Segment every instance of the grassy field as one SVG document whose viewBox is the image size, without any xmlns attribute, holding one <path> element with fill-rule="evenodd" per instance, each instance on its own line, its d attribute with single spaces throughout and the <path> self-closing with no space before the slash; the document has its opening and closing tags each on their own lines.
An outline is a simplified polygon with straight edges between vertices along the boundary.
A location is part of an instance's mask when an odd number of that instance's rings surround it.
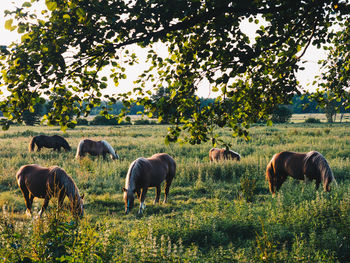
<svg viewBox="0 0 350 263">
<path fill-rule="evenodd" d="M 166 133 L 166 126 L 79 127 L 64 134 L 56 127 L 11 127 L 9 131 L 0 132 L 0 231 L 0 262 L 350 262 L 350 139 L 350 124 L 300 124 L 276 125 L 271 127 L 256 126 L 251 129 L 252 141 L 246 142 L 240 138 L 230 138 L 228 129 L 219 131 L 225 140 L 232 143 L 232 149 L 242 155 L 241 162 L 210 163 L 208 159 L 209 143 L 197 146 L 185 145 L 175 145 L 165 146 L 163 137 Z M 50 202 L 48 211 L 41 220 L 28 218 L 25 214 L 24 200 L 15 180 L 15 175 L 20 165 L 35 163 L 43 166 L 58 165 L 65 169 L 74 179 L 81 192 L 85 194 L 85 217 L 79 223 L 67 213 L 57 211 L 55 201 Z M 129 164 L 141 155 L 147 157 L 158 152 L 166 152 L 173 156 L 177 163 L 177 172 L 170 190 L 169 203 L 153 205 L 155 190 L 150 188 L 146 200 L 147 207 L 142 217 L 137 215 L 138 200 L 130 214 L 124 216 L 124 204 L 122 198 L 122 189 Z M 272 155 L 283 150 L 306 152 L 312 150 L 320 151 L 329 162 L 338 184 L 330 193 L 314 190 L 314 184 L 288 179 L 274 198 L 270 195 L 265 178 L 265 168 Z M 88 157 L 80 161 L 74 159 L 76 147 L 82 138 L 105 139 L 113 146 L 121 158 L 117 161 Z M 28 153 L 28 144 L 31 137 L 40 134 L 62 134 L 73 148 L 72 152 L 54 152 L 46 148 L 40 152 Z M 34 216 L 38 213 L 43 200 L 35 199 Z"/>
</svg>

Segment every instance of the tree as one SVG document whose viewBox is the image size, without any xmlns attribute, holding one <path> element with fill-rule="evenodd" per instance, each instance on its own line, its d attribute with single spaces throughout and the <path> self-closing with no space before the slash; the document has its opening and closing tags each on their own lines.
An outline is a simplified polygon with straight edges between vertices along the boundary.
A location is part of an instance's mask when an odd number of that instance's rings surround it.
<svg viewBox="0 0 350 263">
<path fill-rule="evenodd" d="M 283 105 L 279 105 L 273 112 L 271 120 L 276 123 L 285 123 L 289 121 L 292 116 L 292 110 L 288 108 L 289 107 Z"/>
<path fill-rule="evenodd" d="M 31 3 L 25 2 L 22 7 L 7 13 L 11 18 L 7 20 L 5 26 L 22 34 L 21 44 L 14 44 L 9 55 L 4 55 L 2 82 L 10 92 L 9 98 L 1 103 L 0 108 L 8 118 L 23 121 L 21 112 L 42 101 L 44 94 L 56 102 L 46 117 L 49 124 L 60 124 L 63 128 L 75 126 L 74 116 L 87 115 L 94 106 L 101 102 L 101 90 L 107 87 L 107 78 L 98 73 L 106 66 L 114 67 L 110 76 L 117 86 L 120 79 L 126 78 L 124 63 L 134 65 L 138 59 L 130 50 L 132 43 L 148 48 L 148 58 L 152 66 L 141 75 L 131 93 L 108 96 L 112 103 L 119 98 L 127 108 L 136 102 L 144 106 L 146 111 L 151 114 L 156 111 L 173 124 L 166 137 L 166 141 L 177 141 L 181 133 L 185 132 L 183 140 L 195 144 L 215 137 L 214 127 L 229 126 L 235 135 L 247 137 L 250 124 L 262 119 L 268 120 L 276 105 L 288 103 L 295 93 L 300 93 L 295 73 L 301 69 L 300 62 L 308 47 L 336 41 L 337 36 L 328 34 L 330 27 L 339 21 L 343 23 L 349 13 L 350 5 L 347 1 L 335 0 L 304 1 L 222 0 L 132 1 L 116 0 L 85 1 L 69 0 L 46 0 L 47 10 L 40 19 L 28 9 Z M 196 92 L 201 79 L 208 79 L 213 91 L 220 92 L 214 102 L 203 108 Z M 153 81 L 153 87 L 169 86 L 171 96 L 165 100 L 156 102 L 150 98 L 151 92 L 145 88 L 145 81 Z M 264 21 L 256 33 L 255 41 L 251 42 L 248 36 L 242 32 L 240 25 L 243 20 L 259 24 L 259 20 Z M 169 56 L 165 59 L 157 54 L 153 48 L 153 43 L 161 42 L 168 47 Z M 123 109 L 119 117 L 125 116 L 128 111 Z M 103 107 L 102 114 L 107 114 L 107 108 Z M 169 105 L 177 110 L 168 111 Z M 50 94 L 57 94 L 55 99 Z"/>
</svg>

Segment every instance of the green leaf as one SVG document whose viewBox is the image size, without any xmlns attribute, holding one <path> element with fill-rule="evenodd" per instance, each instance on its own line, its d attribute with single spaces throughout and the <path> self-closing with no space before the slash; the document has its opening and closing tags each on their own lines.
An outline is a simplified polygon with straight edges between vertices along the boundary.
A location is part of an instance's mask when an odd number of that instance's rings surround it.
<svg viewBox="0 0 350 263">
<path fill-rule="evenodd" d="M 85 11 L 81 8 L 77 8 L 76 13 L 80 18 L 85 18 Z"/>
<path fill-rule="evenodd" d="M 48 10 L 52 12 L 53 11 L 57 8 L 57 2 L 46 0 L 46 5 L 48 9 Z"/>
<path fill-rule="evenodd" d="M 5 21 L 5 29 L 10 30 L 12 30 L 12 27 L 13 19 L 8 19 L 10 20 Z"/>
</svg>

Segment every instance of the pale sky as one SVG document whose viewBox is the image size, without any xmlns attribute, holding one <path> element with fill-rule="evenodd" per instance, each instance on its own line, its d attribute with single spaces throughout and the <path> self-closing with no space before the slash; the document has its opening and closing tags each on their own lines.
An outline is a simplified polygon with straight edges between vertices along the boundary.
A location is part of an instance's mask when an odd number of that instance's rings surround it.
<svg viewBox="0 0 350 263">
<path fill-rule="evenodd" d="M 320 68 L 316 61 L 326 58 L 326 53 L 322 50 L 318 50 L 316 47 L 310 46 L 303 58 L 308 62 L 302 65 L 305 67 L 305 71 L 300 71 L 297 75 L 298 80 L 303 88 L 311 91 L 316 89 L 316 86 L 311 85 L 315 76 L 320 74 Z M 126 92 L 130 90 L 134 87 L 133 83 L 142 72 L 148 67 L 145 63 L 146 52 L 135 45 L 134 49 L 139 58 L 140 64 L 130 67 L 126 67 L 125 73 L 128 79 L 122 80 L 121 79 L 118 87 L 114 87 L 112 80 L 109 84 L 108 90 L 111 90 L 111 94 L 122 92 Z M 15 30 L 11 32 L 5 29 L 4 24 L 9 17 L 4 18 L 4 10 L 9 9 L 14 9 L 14 6 L 20 7 L 25 0 L 1 0 L 0 11 L 0 45 L 8 45 L 13 41 L 17 42 L 21 39 Z M 209 91 L 209 85 L 204 82 L 200 84 L 198 95 L 204 97 L 215 96 L 215 93 Z M 242 30 L 249 35 L 253 35 L 257 27 L 254 23 L 246 23 L 242 26 Z M 42 9 L 45 1 L 41 0 L 40 3 L 36 3 L 34 8 L 38 10 Z M 158 45 L 158 51 L 162 53 L 166 53 L 166 49 L 164 46 Z M 107 78 L 108 74 L 106 74 Z"/>
</svg>

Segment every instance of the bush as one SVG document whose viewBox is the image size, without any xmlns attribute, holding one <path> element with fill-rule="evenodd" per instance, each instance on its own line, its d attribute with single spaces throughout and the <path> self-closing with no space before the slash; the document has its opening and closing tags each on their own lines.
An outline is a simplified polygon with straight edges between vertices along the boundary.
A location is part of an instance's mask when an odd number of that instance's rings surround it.
<svg viewBox="0 0 350 263">
<path fill-rule="evenodd" d="M 315 118 L 311 117 L 310 117 L 306 119 L 305 122 L 306 123 L 320 123 L 321 122 L 320 119 Z"/>
<path fill-rule="evenodd" d="M 275 123 L 285 123 L 289 121 L 292 116 L 292 110 L 291 110 L 286 106 L 278 106 L 274 111 L 272 114 L 272 121 Z"/>
<path fill-rule="evenodd" d="M 139 119 L 134 121 L 134 125 L 154 125 L 155 123 L 156 122 L 145 119 Z"/>
<path fill-rule="evenodd" d="M 77 121 L 77 125 L 88 125 L 89 124 L 87 119 L 78 118 Z"/>
<path fill-rule="evenodd" d="M 92 125 L 118 125 L 118 121 L 115 119 L 114 118 L 108 119 L 104 116 L 98 115 L 97 116 L 96 115 L 92 121 L 90 121 L 91 126 Z"/>
</svg>

